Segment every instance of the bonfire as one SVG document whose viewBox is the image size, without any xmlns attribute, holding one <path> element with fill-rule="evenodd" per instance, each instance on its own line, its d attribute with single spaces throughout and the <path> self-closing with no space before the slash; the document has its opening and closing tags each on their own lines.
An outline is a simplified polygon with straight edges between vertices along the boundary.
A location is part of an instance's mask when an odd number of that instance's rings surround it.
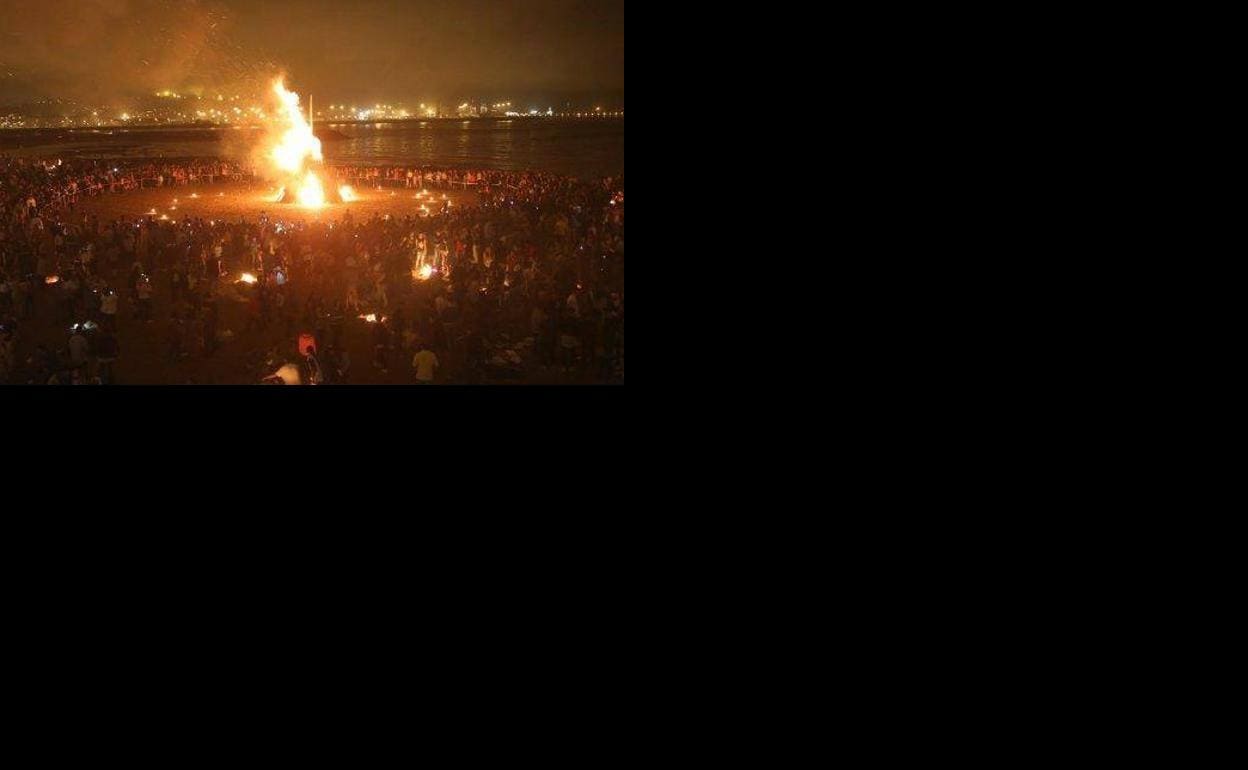
<svg viewBox="0 0 1248 770">
<path fill-rule="evenodd" d="M 323 165 L 324 159 L 321 141 L 315 136 L 313 110 L 310 102 L 306 119 L 301 108 L 298 94 L 287 90 L 283 79 L 274 82 L 273 92 L 279 104 L 275 134 L 265 154 L 272 176 L 283 183 L 273 202 L 285 204 L 297 204 L 306 208 L 318 209 L 329 203 L 349 203 L 359 198 L 349 184 L 327 189 L 314 167 Z"/>
</svg>

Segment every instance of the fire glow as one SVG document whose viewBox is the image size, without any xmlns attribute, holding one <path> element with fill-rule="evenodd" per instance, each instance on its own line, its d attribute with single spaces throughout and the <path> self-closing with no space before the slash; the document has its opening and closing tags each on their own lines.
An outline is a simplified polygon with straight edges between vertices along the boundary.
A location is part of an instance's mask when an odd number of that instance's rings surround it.
<svg viewBox="0 0 1248 770">
<path fill-rule="evenodd" d="M 297 204 L 306 208 L 321 208 L 327 203 L 324 187 L 319 177 L 310 169 L 310 165 L 322 163 L 324 159 L 320 140 L 316 137 L 300 106 L 299 95 L 286 89 L 283 78 L 274 82 L 272 91 L 279 105 L 272 142 L 264 154 L 273 177 L 284 182 L 277 200 L 281 200 L 287 191 L 293 191 Z"/>
<path fill-rule="evenodd" d="M 300 205 L 309 208 L 319 208 L 324 206 L 326 202 L 323 186 L 316 174 L 310 171 L 305 176 L 302 185 L 298 188 L 297 199 Z"/>
<path fill-rule="evenodd" d="M 252 284 L 257 283 L 257 277 L 249 273 L 243 273 L 240 277 L 239 281 L 243 283 Z"/>
</svg>

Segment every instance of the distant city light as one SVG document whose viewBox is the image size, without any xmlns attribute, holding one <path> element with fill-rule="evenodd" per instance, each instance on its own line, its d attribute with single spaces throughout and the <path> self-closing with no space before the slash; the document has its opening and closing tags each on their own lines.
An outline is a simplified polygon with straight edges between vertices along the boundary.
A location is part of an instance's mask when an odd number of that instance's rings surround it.
<svg viewBox="0 0 1248 770">
<path fill-rule="evenodd" d="M 239 102 L 218 108 L 178 111 L 173 101 L 119 113 L 113 111 L 114 107 L 102 105 L 77 105 L 75 109 L 58 117 L 40 117 L 18 114 L 0 115 L 0 129 L 55 127 L 84 127 L 166 125 L 197 122 L 235 128 L 264 123 L 271 119 L 265 110 L 248 102 L 244 96 L 217 94 L 218 101 Z M 623 110 L 612 111 L 601 104 L 578 111 L 570 107 L 557 112 L 551 107 L 534 106 L 526 111 L 518 111 L 510 101 L 488 102 L 469 99 L 450 109 L 422 101 L 417 109 L 409 109 L 402 103 L 379 102 L 373 107 L 357 107 L 334 103 L 330 105 L 329 114 L 317 111 L 316 116 L 331 119 L 339 119 L 379 125 L 385 121 L 418 118 L 442 118 L 455 117 L 468 120 L 491 116 L 498 117 L 623 118 Z M 211 101 L 212 95 L 186 95 L 167 89 L 153 93 L 158 100 L 180 100 L 193 98 Z"/>
</svg>

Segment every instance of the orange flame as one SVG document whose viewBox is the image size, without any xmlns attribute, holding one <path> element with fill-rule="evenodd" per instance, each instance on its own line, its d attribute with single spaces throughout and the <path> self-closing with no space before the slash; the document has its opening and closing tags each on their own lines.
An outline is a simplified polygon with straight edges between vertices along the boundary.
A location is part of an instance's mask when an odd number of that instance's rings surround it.
<svg viewBox="0 0 1248 770">
<path fill-rule="evenodd" d="M 296 194 L 300 205 L 311 208 L 318 208 L 324 206 L 326 202 L 323 186 L 315 173 L 309 171 L 305 176 L 303 183 Z"/>
<path fill-rule="evenodd" d="M 280 78 L 274 82 L 272 91 L 279 104 L 276 120 L 276 129 L 279 133 L 265 155 L 275 179 L 285 179 L 285 184 L 275 200 L 280 200 L 286 189 L 294 190 L 298 205 L 309 208 L 321 208 L 326 202 L 324 188 L 318 177 L 308 169 L 310 164 L 323 162 L 321 142 L 315 136 L 301 109 L 299 95 L 286 89 L 284 79 Z"/>
<path fill-rule="evenodd" d="M 273 90 L 280 103 L 279 121 L 285 128 L 279 144 L 272 149 L 270 156 L 280 170 L 296 176 L 302 172 L 308 159 L 319 162 L 323 160 L 321 142 L 314 135 L 302 112 L 298 94 L 287 90 L 282 79 L 278 79 L 274 84 Z"/>
</svg>

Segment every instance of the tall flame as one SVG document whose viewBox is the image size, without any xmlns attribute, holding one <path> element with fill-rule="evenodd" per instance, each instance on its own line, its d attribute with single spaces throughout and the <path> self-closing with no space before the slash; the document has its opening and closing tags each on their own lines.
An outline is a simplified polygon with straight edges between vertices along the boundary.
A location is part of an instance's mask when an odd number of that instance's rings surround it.
<svg viewBox="0 0 1248 770">
<path fill-rule="evenodd" d="M 300 107 L 299 95 L 286 89 L 284 79 L 280 78 L 273 83 L 273 92 L 279 103 L 277 120 L 280 137 L 267 154 L 278 176 L 285 178 L 285 190 L 295 190 L 299 205 L 316 209 L 326 204 L 324 189 L 318 177 L 308 169 L 309 163 L 323 163 L 322 146 L 320 140 L 316 138 Z"/>
<path fill-rule="evenodd" d="M 271 152 L 271 156 L 278 168 L 291 174 L 297 174 L 303 171 L 306 162 L 309 158 L 317 162 L 323 161 L 321 141 L 315 137 L 300 107 L 299 95 L 286 89 L 283 80 L 279 79 L 274 84 L 274 92 L 280 102 L 279 119 L 285 129 L 280 142 Z"/>
</svg>

